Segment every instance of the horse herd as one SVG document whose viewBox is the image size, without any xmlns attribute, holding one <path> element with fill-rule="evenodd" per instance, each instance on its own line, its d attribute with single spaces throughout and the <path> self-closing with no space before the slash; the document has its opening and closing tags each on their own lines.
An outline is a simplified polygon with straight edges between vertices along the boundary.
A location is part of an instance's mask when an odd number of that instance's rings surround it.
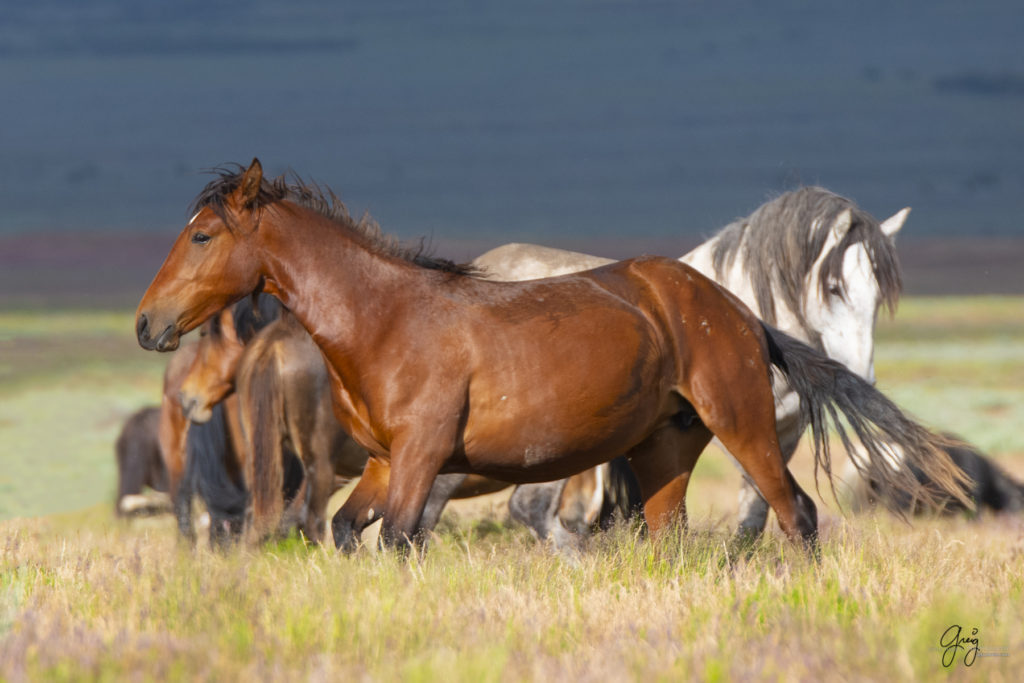
<svg viewBox="0 0 1024 683">
<path fill-rule="evenodd" d="M 894 308 L 902 286 L 893 242 L 909 208 L 880 223 L 850 201 L 820 188 L 806 187 L 769 202 L 678 260 L 644 257 L 620 262 L 533 245 L 509 244 L 487 252 L 469 264 L 457 264 L 401 247 L 367 220 L 354 221 L 334 195 L 291 178 L 266 179 L 256 159 L 248 168 L 221 170 L 194 203 L 194 213 L 137 307 L 136 334 L 142 348 L 174 352 L 165 374 L 162 405 L 133 415 L 118 442 L 120 512 L 144 485 L 169 491 L 182 533 L 194 539 L 190 500 L 198 492 L 211 514 L 211 541 L 222 544 L 244 533 L 259 540 L 297 528 L 312 542 L 324 539 L 329 495 L 358 476 L 358 483 L 329 525 L 337 547 L 352 551 L 366 526 L 381 518 L 383 544 L 405 546 L 433 527 L 447 501 L 516 486 L 509 503 L 512 516 L 560 547 L 575 546 L 591 528 L 640 509 L 651 535 L 685 518 L 685 492 L 697 458 L 713 438 L 743 470 L 739 534 L 747 540 L 762 533 L 770 507 L 787 536 L 816 551 L 817 510 L 786 468 L 803 433 L 810 426 L 816 468 L 834 481 L 828 433 L 835 430 L 858 474 L 877 499 L 896 509 L 1024 507 L 1022 488 L 963 442 L 920 426 L 874 388 L 873 333 L 879 307 Z M 198 327 L 200 339 L 178 349 L 180 336 Z"/>
</svg>

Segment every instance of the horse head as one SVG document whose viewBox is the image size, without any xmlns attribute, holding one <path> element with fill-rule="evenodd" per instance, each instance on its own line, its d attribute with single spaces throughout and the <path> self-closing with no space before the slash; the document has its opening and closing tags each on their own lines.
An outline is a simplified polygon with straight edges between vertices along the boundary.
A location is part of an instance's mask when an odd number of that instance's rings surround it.
<svg viewBox="0 0 1024 683">
<path fill-rule="evenodd" d="M 195 357 L 181 385 L 179 397 L 182 408 L 187 418 L 193 422 L 204 423 L 211 419 L 213 407 L 234 390 L 236 374 L 245 346 L 236 329 L 230 307 L 200 325 L 200 339 L 196 346 Z"/>
<path fill-rule="evenodd" d="M 908 206 L 880 224 L 861 216 L 855 217 L 851 209 L 844 209 L 830 225 L 820 228 L 828 231 L 818 257 L 809 273 L 803 299 L 803 314 L 809 328 L 815 331 L 827 355 L 845 365 L 857 374 L 871 382 L 875 381 L 873 361 L 874 332 L 878 309 L 885 302 L 892 311 L 899 292 L 899 273 L 894 248 L 894 237 L 903 225 L 910 210 Z"/>
<path fill-rule="evenodd" d="M 257 204 L 263 185 L 262 166 L 255 158 L 246 172 L 211 183 L 197 201 L 198 211 L 180 234 L 163 264 L 141 300 L 136 315 L 136 333 L 140 345 L 147 350 L 169 351 L 177 348 L 183 335 L 231 304 L 261 287 L 261 279 L 252 244 L 260 216 Z M 235 185 L 226 190 L 223 186 L 227 178 Z"/>
</svg>

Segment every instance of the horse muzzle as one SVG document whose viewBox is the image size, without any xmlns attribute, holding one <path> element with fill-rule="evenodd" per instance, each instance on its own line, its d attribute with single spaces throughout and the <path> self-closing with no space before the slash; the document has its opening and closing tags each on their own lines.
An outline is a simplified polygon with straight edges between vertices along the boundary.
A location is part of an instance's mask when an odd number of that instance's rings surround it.
<svg viewBox="0 0 1024 683">
<path fill-rule="evenodd" d="M 154 338 L 149 319 L 146 314 L 140 314 L 137 320 L 136 333 L 139 344 L 143 349 L 163 352 L 178 349 L 180 337 L 174 324 L 169 324 Z"/>
<path fill-rule="evenodd" d="M 179 402 L 181 405 L 183 413 L 188 420 L 197 424 L 202 424 L 208 422 L 212 417 L 212 410 L 210 406 L 197 397 L 191 396 L 183 391 L 179 393 Z"/>
</svg>

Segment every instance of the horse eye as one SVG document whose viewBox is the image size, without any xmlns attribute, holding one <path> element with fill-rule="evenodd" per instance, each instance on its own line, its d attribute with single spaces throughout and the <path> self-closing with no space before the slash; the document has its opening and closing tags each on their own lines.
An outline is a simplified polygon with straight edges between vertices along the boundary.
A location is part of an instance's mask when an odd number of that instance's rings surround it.
<svg viewBox="0 0 1024 683">
<path fill-rule="evenodd" d="M 842 296 L 842 289 L 838 284 L 834 284 L 829 286 L 828 290 L 831 296 Z"/>
<path fill-rule="evenodd" d="M 203 245 L 207 243 L 211 240 L 210 236 L 204 233 L 200 232 L 196 232 L 191 239 L 192 243 L 196 244 Z"/>
</svg>

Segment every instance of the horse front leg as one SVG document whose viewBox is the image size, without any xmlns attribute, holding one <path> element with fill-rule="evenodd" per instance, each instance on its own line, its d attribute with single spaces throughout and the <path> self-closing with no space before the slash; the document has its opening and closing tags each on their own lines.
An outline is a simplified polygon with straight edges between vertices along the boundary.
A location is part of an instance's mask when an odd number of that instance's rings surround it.
<svg viewBox="0 0 1024 683">
<path fill-rule="evenodd" d="M 192 521 L 191 506 L 194 492 L 192 482 L 185 479 L 186 463 L 186 441 L 189 422 L 182 411 L 179 403 L 165 395 L 162 401 L 158 430 L 158 440 L 167 475 L 168 490 L 180 534 L 192 546 L 196 541 L 196 534 Z"/>
<path fill-rule="evenodd" d="M 361 478 L 348 498 L 332 519 L 332 533 L 336 547 L 346 553 L 351 553 L 358 547 L 361 533 L 367 526 L 383 516 L 388 502 L 388 492 L 391 469 L 389 464 L 375 457 L 371 457 L 367 462 Z"/>
<path fill-rule="evenodd" d="M 447 439 L 441 440 L 441 448 L 433 443 L 425 446 L 415 439 L 404 443 L 396 442 L 392 449 L 392 471 L 388 487 L 387 508 L 381 529 L 380 542 L 383 547 L 392 547 L 407 551 L 414 543 L 418 545 L 422 542 L 420 522 L 428 498 L 442 464 L 451 454 L 452 448 Z"/>
</svg>

